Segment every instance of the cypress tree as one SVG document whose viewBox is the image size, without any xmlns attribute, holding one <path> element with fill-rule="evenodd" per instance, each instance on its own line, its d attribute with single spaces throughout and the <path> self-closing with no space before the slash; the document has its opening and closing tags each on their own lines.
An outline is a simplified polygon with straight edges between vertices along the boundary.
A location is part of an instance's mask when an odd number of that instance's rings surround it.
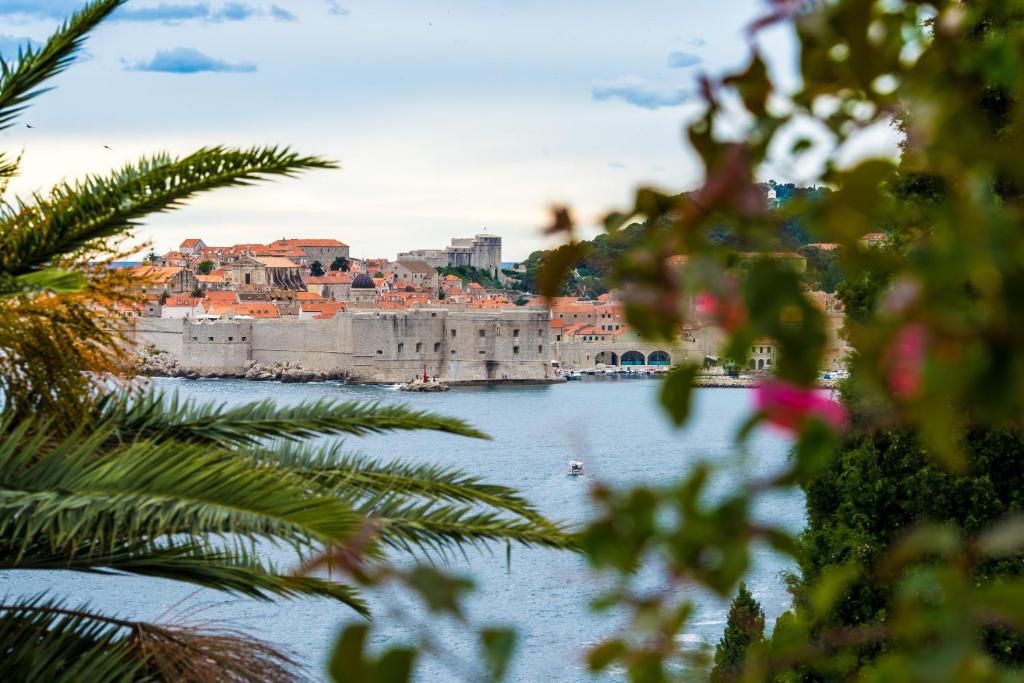
<svg viewBox="0 0 1024 683">
<path fill-rule="evenodd" d="M 762 607 L 747 589 L 745 583 L 740 582 L 739 590 L 730 607 L 725 631 L 716 648 L 713 667 L 710 680 L 714 683 L 735 680 L 739 678 L 749 646 L 764 641 L 765 616 Z"/>
</svg>

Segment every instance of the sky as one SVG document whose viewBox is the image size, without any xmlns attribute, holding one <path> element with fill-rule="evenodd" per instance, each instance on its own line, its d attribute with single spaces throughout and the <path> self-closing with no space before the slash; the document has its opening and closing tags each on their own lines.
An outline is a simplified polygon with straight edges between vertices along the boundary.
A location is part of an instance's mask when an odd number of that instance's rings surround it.
<svg viewBox="0 0 1024 683">
<path fill-rule="evenodd" d="M 183 155 L 201 146 L 283 144 L 339 162 L 340 168 L 202 196 L 182 210 L 149 219 L 138 234 L 163 254 L 190 236 L 218 245 L 296 237 L 332 237 L 351 245 L 354 257 L 392 257 L 401 250 L 445 247 L 451 238 L 486 232 L 503 236 L 504 260 L 519 260 L 553 243 L 540 234 L 553 204 L 569 204 L 589 235 L 605 212 L 630 205 L 638 185 L 680 192 L 697 186 L 704 170 L 680 136 L 685 122 L 700 110 L 693 91 L 700 74 L 720 74 L 745 64 L 750 50 L 744 28 L 767 10 L 765 0 L 452 0 L 445 2 L 374 0 L 133 0 L 93 34 L 78 62 L 53 82 L 55 89 L 36 100 L 19 125 L 0 133 L 0 148 L 23 153 L 22 175 L 11 187 L 18 194 L 45 189 L 55 181 L 110 171 L 145 154 L 162 151 Z M 0 0 L 0 54 L 12 60 L 20 44 L 42 41 L 82 0 Z M 758 37 L 775 77 L 788 88 L 797 84 L 795 40 L 788 28 L 778 26 Z M 769 168 L 764 174 L 786 182 L 814 180 L 806 166 Z M 868 148 L 885 151 L 895 144 L 891 131 L 876 131 Z"/>
</svg>

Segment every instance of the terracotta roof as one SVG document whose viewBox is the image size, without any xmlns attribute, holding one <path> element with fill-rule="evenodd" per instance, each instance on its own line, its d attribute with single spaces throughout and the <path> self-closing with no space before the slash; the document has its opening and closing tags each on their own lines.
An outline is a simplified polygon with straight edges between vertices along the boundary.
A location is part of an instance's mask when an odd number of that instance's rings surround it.
<svg viewBox="0 0 1024 683">
<path fill-rule="evenodd" d="M 238 297 L 236 292 L 232 291 L 221 291 L 213 290 L 205 292 L 205 298 L 212 304 L 234 304 L 238 302 Z"/>
<path fill-rule="evenodd" d="M 300 307 L 300 312 L 316 312 L 322 314 L 329 314 L 333 316 L 337 312 L 346 310 L 346 306 L 344 303 L 328 302 L 317 303 L 307 302 L 303 302 Z"/>
<path fill-rule="evenodd" d="M 280 318 L 280 312 L 277 306 L 271 303 L 240 303 L 232 306 L 236 316 L 241 315 L 246 315 L 255 318 Z"/>
<path fill-rule="evenodd" d="M 313 292 L 305 291 L 307 292 L 296 292 L 293 298 L 297 301 L 316 302 L 321 301 L 325 301 L 325 298 L 320 294 Z"/>
<path fill-rule="evenodd" d="M 188 248 L 197 246 L 202 239 L 196 238 L 190 238 L 185 240 L 180 244 L 179 248 Z"/>
<path fill-rule="evenodd" d="M 295 239 L 286 239 L 276 240 L 272 245 L 288 246 L 293 245 L 299 247 L 346 247 L 346 244 L 334 239 L 321 239 L 297 238 Z"/>
<path fill-rule="evenodd" d="M 564 319 L 558 318 L 554 318 L 549 321 L 551 329 L 561 329 L 565 328 L 566 324 Z"/>
<path fill-rule="evenodd" d="M 805 245 L 805 247 L 813 248 L 825 251 L 829 251 L 837 249 L 842 247 L 842 245 L 838 243 L 810 243 Z"/>
<path fill-rule="evenodd" d="M 168 297 L 164 305 L 174 307 L 188 307 L 193 308 L 198 304 L 202 302 L 202 299 L 190 297 Z"/>
<path fill-rule="evenodd" d="M 299 266 L 288 258 L 275 256 L 268 257 L 255 257 L 256 260 L 268 268 L 298 268 Z"/>
<path fill-rule="evenodd" d="M 479 283 L 473 282 L 468 283 L 468 288 L 473 289 L 479 290 L 484 289 Z"/>
<path fill-rule="evenodd" d="M 197 273 L 196 278 L 198 282 L 203 283 L 217 284 L 224 283 L 226 279 L 222 270 L 221 273 L 216 275 L 213 273 L 206 275 Z"/>
<path fill-rule="evenodd" d="M 162 267 L 143 265 L 132 269 L 134 278 L 139 281 L 151 283 L 165 283 L 183 270 L 181 267 Z"/>
<path fill-rule="evenodd" d="M 455 281 L 462 282 L 462 279 L 457 276 L 453 274 L 449 274 L 445 276 L 444 276 L 443 280 L 450 282 Z"/>
</svg>

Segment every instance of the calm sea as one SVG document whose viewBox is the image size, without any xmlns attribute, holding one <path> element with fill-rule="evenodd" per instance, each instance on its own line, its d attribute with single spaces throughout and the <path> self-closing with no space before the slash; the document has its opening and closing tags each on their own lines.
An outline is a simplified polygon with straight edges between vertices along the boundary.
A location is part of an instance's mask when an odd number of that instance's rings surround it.
<svg viewBox="0 0 1024 683">
<path fill-rule="evenodd" d="M 203 381 L 155 380 L 158 387 L 200 400 L 233 404 L 270 397 L 284 404 L 323 397 L 404 403 L 464 418 L 495 438 L 485 442 L 432 433 L 404 433 L 349 440 L 351 448 L 380 458 L 449 464 L 521 490 L 548 516 L 571 522 L 584 522 L 592 512 L 588 491 L 596 479 L 618 487 L 676 481 L 703 459 L 720 464 L 713 489 L 723 493 L 738 477 L 764 475 L 783 466 L 789 444 L 785 439 L 771 432 L 756 432 L 744 453 L 735 450 L 733 434 L 750 410 L 751 393 L 742 389 L 698 389 L 694 417 L 685 430 L 675 430 L 657 405 L 657 379 L 596 379 L 555 386 L 467 388 L 440 394 L 405 394 L 388 388 L 326 384 L 287 384 L 218 380 Z M 516 625 L 521 636 L 510 681 L 589 681 L 581 653 L 602 638 L 628 627 L 619 614 L 591 614 L 588 603 L 608 582 L 588 572 L 584 559 L 567 553 L 515 548 L 508 568 L 503 547 L 451 563 L 450 570 L 471 576 L 478 588 L 468 603 L 467 618 L 474 624 Z M 225 622 L 287 647 L 308 663 L 316 678 L 338 628 L 354 616 L 343 607 L 317 599 L 278 604 L 235 598 L 158 579 L 108 577 L 71 573 L 0 572 L 0 594 L 13 595 L 48 591 L 125 616 L 154 620 L 166 614 L 202 622 Z M 407 641 L 418 633 L 428 632 L 439 651 L 419 664 L 419 681 L 474 680 L 475 642 L 462 624 L 430 616 L 395 590 L 372 597 L 376 611 L 374 647 Z M 785 560 L 764 548 L 757 550 L 749 586 L 772 620 L 790 605 L 781 574 L 790 567 Z M 719 640 L 728 604 L 690 587 L 681 592 L 694 600 L 699 610 L 682 639 L 695 646 Z M 762 501 L 758 515 L 799 531 L 805 521 L 802 497 L 796 492 Z M 587 476 L 576 480 L 565 476 L 567 460 L 585 460 Z M 644 580 L 656 584 L 658 576 L 644 576 Z"/>
</svg>

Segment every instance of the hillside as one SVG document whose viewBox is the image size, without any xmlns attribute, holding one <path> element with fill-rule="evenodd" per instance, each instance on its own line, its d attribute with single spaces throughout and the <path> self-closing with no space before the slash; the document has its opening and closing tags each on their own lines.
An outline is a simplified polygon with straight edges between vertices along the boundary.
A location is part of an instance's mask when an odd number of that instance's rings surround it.
<svg viewBox="0 0 1024 683">
<path fill-rule="evenodd" d="M 600 235 L 586 242 L 589 248 L 587 256 L 579 260 L 562 293 L 587 298 L 595 298 L 613 287 L 612 274 L 614 264 L 618 258 L 644 231 L 644 224 L 634 223 L 614 233 Z M 768 249 L 775 251 L 796 251 L 807 258 L 807 280 L 812 288 L 832 292 L 843 279 L 839 266 L 836 252 L 806 246 L 817 241 L 796 217 L 788 219 L 782 226 L 779 234 Z M 771 206 L 780 208 L 796 197 L 813 199 L 827 190 L 820 188 L 800 188 L 794 184 L 762 183 L 764 192 L 775 191 L 775 199 Z M 517 288 L 525 291 L 538 292 L 537 272 L 551 250 L 534 251 L 524 262 L 527 272 L 503 271 L 510 277 L 517 279 L 521 283 Z M 744 243 L 729 229 L 725 227 L 712 232 L 711 239 L 721 244 L 744 250 Z"/>
</svg>

